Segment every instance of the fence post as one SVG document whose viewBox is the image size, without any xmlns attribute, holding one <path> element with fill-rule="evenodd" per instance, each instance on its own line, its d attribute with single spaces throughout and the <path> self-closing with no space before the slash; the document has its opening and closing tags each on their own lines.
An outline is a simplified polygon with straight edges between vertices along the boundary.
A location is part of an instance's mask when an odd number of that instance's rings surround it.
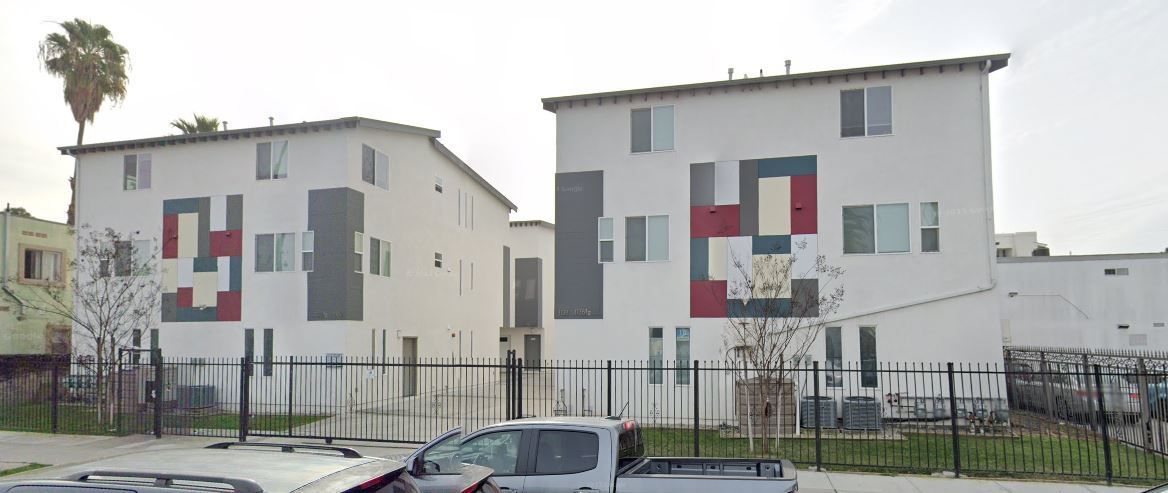
<svg viewBox="0 0 1168 493">
<path fill-rule="evenodd" d="M 59 413 L 59 363 L 54 359 L 52 360 L 51 376 L 52 380 L 51 387 L 51 433 L 58 433 Z"/>
<path fill-rule="evenodd" d="M 516 396 L 516 414 L 515 418 L 523 418 L 523 375 L 524 359 L 517 359 L 516 370 L 517 375 Z"/>
<path fill-rule="evenodd" d="M 1096 364 L 1094 367 L 1094 376 L 1096 391 L 1096 396 L 1098 401 L 1099 415 L 1103 438 L 1106 481 L 1108 485 L 1112 485 L 1113 475 L 1113 469 L 1110 448 L 1110 441 L 1104 395 L 1102 384 L 1102 378 L 1100 365 Z"/>
<path fill-rule="evenodd" d="M 249 430 L 250 404 L 250 365 L 248 356 L 241 357 L 240 376 L 239 428 L 239 433 L 238 440 L 241 442 L 246 442 Z"/>
<path fill-rule="evenodd" d="M 288 435 L 290 438 L 293 434 L 293 408 L 294 386 L 294 357 L 290 356 L 288 360 L 288 379 L 287 410 L 287 421 Z"/>
<path fill-rule="evenodd" d="M 1137 369 L 1138 373 L 1136 377 L 1138 388 L 1138 393 L 1140 412 L 1140 424 L 1144 437 L 1143 443 L 1145 452 L 1153 452 L 1152 444 L 1154 440 L 1154 436 L 1152 432 L 1151 417 L 1150 398 L 1148 374 L 1145 358 L 1141 357 L 1137 361 Z"/>
<path fill-rule="evenodd" d="M 693 360 L 693 379 L 692 383 L 693 397 L 693 426 L 694 438 L 693 449 L 694 457 L 700 457 L 700 400 L 699 377 L 699 360 Z"/>
<path fill-rule="evenodd" d="M 612 385 L 612 360 L 607 360 L 606 367 L 607 390 L 606 395 L 606 416 L 613 416 L 612 411 L 612 396 L 613 392 Z"/>
<path fill-rule="evenodd" d="M 119 434 L 126 434 L 123 425 L 123 416 L 124 412 L 123 405 L 124 398 L 123 389 L 124 372 L 123 363 L 123 353 L 120 349 L 118 353 L 116 368 L 117 372 L 117 379 L 115 383 L 116 403 L 116 414 L 115 418 L 116 428 Z"/>
<path fill-rule="evenodd" d="M 820 393 L 819 362 L 817 360 L 813 362 L 813 377 L 814 399 L 813 408 L 815 431 L 815 471 L 822 471 L 821 429 Z"/>
<path fill-rule="evenodd" d="M 1091 369 L 1088 354 L 1082 354 L 1082 368 L 1087 385 L 1088 396 L 1091 396 L 1092 379 L 1088 376 Z M 1088 408 L 1088 416 L 1095 416 L 1095 410 L 1096 402 L 1088 397 L 1086 400 Z M 1089 427 L 1092 431 L 1096 431 L 1097 427 L 1094 418 L 1089 421 Z"/>
<path fill-rule="evenodd" d="M 154 434 L 156 439 L 162 438 L 162 410 L 164 399 L 164 394 L 165 384 L 163 380 L 163 365 L 161 349 L 152 349 L 151 359 L 154 364 L 154 412 L 153 420 L 154 424 Z"/>
<path fill-rule="evenodd" d="M 1047 361 L 1045 352 L 1040 352 L 1040 368 L 1043 392 L 1044 406 L 1048 418 L 1055 420 L 1055 411 L 1051 385 L 1050 382 L 1050 369 Z"/>
<path fill-rule="evenodd" d="M 514 383 L 515 376 L 514 373 L 514 350 L 508 350 L 506 354 L 505 363 L 506 408 L 505 413 L 506 420 L 514 419 L 515 400 Z"/>
<path fill-rule="evenodd" d="M 954 471 L 955 477 L 959 478 L 961 470 L 960 451 L 959 436 L 957 420 L 956 393 L 954 373 L 954 364 L 950 361 L 947 365 L 947 370 L 949 393 L 950 420 L 953 448 L 953 455 Z"/>
</svg>

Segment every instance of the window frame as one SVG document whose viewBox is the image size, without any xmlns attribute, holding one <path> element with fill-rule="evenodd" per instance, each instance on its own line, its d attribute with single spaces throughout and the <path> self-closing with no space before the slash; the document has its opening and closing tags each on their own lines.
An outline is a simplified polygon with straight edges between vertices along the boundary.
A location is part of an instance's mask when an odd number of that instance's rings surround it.
<svg viewBox="0 0 1168 493">
<path fill-rule="evenodd" d="M 315 264 L 315 253 L 314 249 L 315 245 L 315 234 L 314 230 L 310 230 L 301 232 L 301 271 L 306 272 L 313 272 Z M 311 262 L 305 262 L 305 258 L 312 258 Z M 311 238 L 311 242 L 305 240 Z M 309 243 L 311 243 L 311 247 L 309 247 Z"/>
<path fill-rule="evenodd" d="M 852 139 L 874 137 L 885 137 L 895 135 L 895 91 L 892 84 L 885 84 L 881 85 L 869 85 L 840 89 L 840 93 L 848 91 L 861 90 L 864 96 L 862 107 L 864 114 L 864 135 L 846 136 L 841 135 L 843 131 L 842 110 L 842 99 L 840 109 L 841 119 L 839 123 L 839 127 L 840 139 Z M 891 128 L 889 132 L 885 134 L 878 134 L 874 135 L 870 133 L 870 126 L 869 113 L 868 109 L 869 89 L 881 88 L 884 87 L 889 87 L 889 125 Z"/>
<path fill-rule="evenodd" d="M 675 366 L 674 385 L 689 386 L 691 383 L 692 365 L 691 367 L 692 349 L 692 331 L 690 327 L 675 327 Z M 680 355 L 683 340 L 685 344 L 686 358 L 682 359 Z"/>
<path fill-rule="evenodd" d="M 272 233 L 258 233 L 253 236 L 253 247 L 256 252 L 255 261 L 253 267 L 253 272 L 265 274 L 270 273 L 284 273 L 297 271 L 296 258 L 296 233 L 292 232 L 274 232 Z M 290 235 L 292 238 L 292 249 L 291 268 L 286 270 L 280 270 L 278 260 L 279 246 L 277 238 L 282 235 Z M 261 236 L 270 236 L 272 248 L 271 255 L 271 270 L 259 270 L 260 266 L 258 261 L 259 249 L 258 243 Z"/>
<path fill-rule="evenodd" d="M 671 220 L 670 214 L 646 214 L 644 215 L 625 216 L 626 229 L 625 242 L 625 262 L 650 263 L 671 262 L 671 257 L 669 235 Z M 630 240 L 628 233 L 628 220 L 630 219 L 642 218 L 644 221 L 644 260 L 629 260 L 628 255 L 628 247 Z M 650 258 L 650 218 L 659 218 L 664 216 L 666 224 L 665 258 L 661 259 L 654 259 Z"/>
<path fill-rule="evenodd" d="M 615 262 L 615 219 L 612 217 L 597 217 L 597 263 L 611 263 Z M 611 256 L 609 260 L 603 260 L 602 251 L 601 247 L 604 242 L 608 242 L 611 247 Z M 601 223 L 606 220 L 609 222 L 609 236 L 605 238 L 601 236 Z"/>
<path fill-rule="evenodd" d="M 152 189 L 152 153 L 131 153 L 129 154 L 123 154 L 122 169 L 122 177 L 123 191 L 131 191 L 148 190 Z M 134 168 L 135 172 L 134 179 L 134 188 L 128 188 L 127 176 L 125 170 L 125 160 L 130 156 L 134 156 Z M 146 156 L 147 159 L 150 178 L 145 187 L 141 186 L 142 168 L 142 156 Z"/>
<path fill-rule="evenodd" d="M 920 239 L 920 253 L 934 254 L 942 252 L 941 246 L 940 233 L 941 224 L 940 223 L 940 201 L 929 201 L 918 203 L 919 229 L 921 230 Z M 936 225 L 927 227 L 924 223 L 924 204 L 935 204 L 936 211 Z M 936 230 L 937 246 L 936 250 L 925 250 L 924 230 Z"/>
<path fill-rule="evenodd" d="M 387 153 L 381 151 L 375 147 L 366 143 L 362 143 L 361 161 L 360 161 L 362 182 L 384 190 L 390 190 L 390 176 L 391 160 Z M 365 180 L 364 171 L 365 148 L 370 149 L 373 153 L 373 182 Z M 382 175 L 379 171 L 379 158 L 384 158 L 384 186 L 378 182 Z"/>
<path fill-rule="evenodd" d="M 19 284 L 42 286 L 64 286 L 66 282 L 66 274 L 68 270 L 64 264 L 67 260 L 65 250 L 21 243 L 17 245 L 19 254 L 17 280 Z M 48 253 L 57 255 L 58 259 L 55 271 L 56 276 L 56 280 L 52 279 L 26 278 L 27 268 L 25 260 L 28 251 L 32 251 L 41 252 L 41 262 L 43 262 L 44 253 Z"/>
<path fill-rule="evenodd" d="M 873 252 L 850 252 L 843 251 L 841 255 L 848 256 L 896 255 L 905 255 L 914 253 L 912 242 L 911 228 L 912 228 L 911 220 L 912 204 L 909 202 L 886 202 L 882 203 L 850 204 L 843 205 L 841 208 L 841 238 L 846 238 L 846 231 L 843 222 L 843 209 L 857 207 L 872 207 L 873 233 Z M 881 252 L 879 249 L 879 234 L 878 207 L 887 205 L 905 205 L 908 209 L 908 248 L 906 251 L 891 252 Z M 842 244 L 846 249 L 846 241 Z"/>
<path fill-rule="evenodd" d="M 444 265 L 444 257 L 442 252 L 434 251 L 434 267 L 438 269 L 442 269 Z"/>
<path fill-rule="evenodd" d="M 370 260 L 368 264 L 369 268 L 369 274 L 376 276 L 389 278 L 391 275 L 391 266 L 389 263 L 392 257 L 390 250 L 391 246 L 391 242 L 375 237 L 369 236 L 370 250 L 369 249 Z M 376 242 L 377 252 L 376 258 L 378 268 L 376 272 L 373 269 L 373 264 L 374 256 L 373 247 Z M 386 258 L 386 252 L 390 252 L 389 258 Z"/>
<path fill-rule="evenodd" d="M 649 326 L 648 375 L 648 385 L 664 385 L 664 326 Z M 660 343 L 660 357 L 654 358 L 654 338 Z M 658 331 L 658 336 L 654 337 L 654 331 Z"/>
<path fill-rule="evenodd" d="M 644 106 L 630 109 L 629 118 L 630 127 L 629 151 L 629 155 L 637 155 L 667 152 L 676 152 L 677 148 L 677 116 L 676 105 L 671 104 L 667 105 L 656 105 Z M 656 149 L 657 145 L 656 124 L 656 108 L 672 107 L 673 115 L 673 146 L 669 149 Z M 638 110 L 648 110 L 650 115 L 649 122 L 649 150 L 645 151 L 633 151 L 633 139 L 632 116 L 633 112 Z"/>
<path fill-rule="evenodd" d="M 859 327 L 858 336 L 859 336 L 860 374 L 860 388 L 879 388 L 880 384 L 879 371 L 879 353 L 877 350 L 877 326 L 873 325 L 863 325 Z M 871 341 L 872 339 L 872 358 L 868 359 L 864 358 L 865 341 L 864 333 L 866 329 L 872 333 Z M 869 361 L 871 362 L 871 369 L 867 369 Z"/>
<path fill-rule="evenodd" d="M 363 232 L 358 231 L 354 231 L 354 245 L 353 249 L 354 259 L 356 263 L 354 270 L 355 273 L 362 274 L 364 273 L 364 268 L 366 264 L 364 260 L 364 240 L 365 236 Z"/>
<path fill-rule="evenodd" d="M 258 150 L 261 145 L 268 144 L 268 150 L 267 177 L 264 178 L 257 175 L 254 181 L 266 181 L 287 180 L 289 172 L 289 141 L 286 139 L 282 140 L 276 140 L 256 143 L 257 153 L 257 159 L 258 161 Z M 282 143 L 284 148 L 284 172 L 282 176 L 276 176 L 275 168 L 276 158 L 275 148 L 277 143 Z M 259 164 L 257 161 L 257 171 Z"/>
</svg>

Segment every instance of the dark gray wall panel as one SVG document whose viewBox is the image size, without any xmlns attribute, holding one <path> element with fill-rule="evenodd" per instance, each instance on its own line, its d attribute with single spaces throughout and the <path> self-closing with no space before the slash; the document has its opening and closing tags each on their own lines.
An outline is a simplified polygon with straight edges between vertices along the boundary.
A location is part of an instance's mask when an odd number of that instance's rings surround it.
<svg viewBox="0 0 1168 493">
<path fill-rule="evenodd" d="M 590 171 L 586 172 L 562 173 L 556 174 L 555 287 L 555 319 L 603 319 L 603 266 L 597 262 L 597 219 L 603 215 L 603 171 Z"/>
<path fill-rule="evenodd" d="M 691 164 L 690 175 L 690 206 L 715 205 L 715 167 L 714 163 L 697 163 Z"/>
<path fill-rule="evenodd" d="M 227 211 L 226 228 L 229 230 L 242 230 L 242 215 L 243 195 L 229 195 L 226 199 L 226 205 Z"/>
<path fill-rule="evenodd" d="M 515 323 L 515 327 L 542 327 L 542 258 L 517 258 L 515 262 Z"/>
<path fill-rule="evenodd" d="M 511 255 L 509 246 L 503 246 L 503 327 L 511 327 Z"/>
<path fill-rule="evenodd" d="M 739 180 L 740 220 L 740 236 L 746 236 L 758 235 L 758 160 L 745 160 L 740 161 Z"/>
<path fill-rule="evenodd" d="M 311 321 L 318 320 L 363 320 L 363 275 L 354 270 L 354 232 L 363 232 L 364 197 L 362 193 L 348 188 L 309 190 L 308 213 L 308 229 L 314 231 L 314 271 L 307 273 L 307 319 Z"/>
</svg>

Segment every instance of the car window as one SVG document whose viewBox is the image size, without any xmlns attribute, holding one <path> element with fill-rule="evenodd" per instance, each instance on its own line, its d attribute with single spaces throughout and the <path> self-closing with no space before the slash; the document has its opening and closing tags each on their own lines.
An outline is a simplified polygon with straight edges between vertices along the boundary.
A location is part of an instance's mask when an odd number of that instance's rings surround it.
<svg viewBox="0 0 1168 493">
<path fill-rule="evenodd" d="M 494 470 L 496 475 L 515 474 L 521 436 L 522 432 L 517 430 L 483 434 L 472 438 L 463 443 L 460 449 L 460 462 L 488 467 Z"/>
<path fill-rule="evenodd" d="M 591 470 L 597 466 L 599 448 L 597 435 L 589 432 L 563 431 L 557 431 L 546 430 L 540 432 L 537 445 L 535 470 L 535 474 L 571 474 Z"/>
<path fill-rule="evenodd" d="M 427 474 L 435 474 L 458 473 L 461 468 L 460 457 L 461 440 L 462 438 L 461 434 L 455 434 L 433 445 L 430 449 L 426 451 L 423 457 L 424 463 L 423 468 L 423 472 Z"/>
</svg>

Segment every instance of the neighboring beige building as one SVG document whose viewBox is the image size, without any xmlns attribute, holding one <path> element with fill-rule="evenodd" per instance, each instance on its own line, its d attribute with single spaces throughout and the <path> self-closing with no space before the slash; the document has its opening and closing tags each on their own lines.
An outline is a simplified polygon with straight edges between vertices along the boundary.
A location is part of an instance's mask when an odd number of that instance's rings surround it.
<svg viewBox="0 0 1168 493">
<path fill-rule="evenodd" d="M 1041 256 L 1050 256 L 1049 248 L 1045 243 L 1037 242 L 1037 232 L 1018 232 L 1014 233 L 1001 233 L 995 234 L 996 256 L 999 258 L 1022 257 Z"/>
<path fill-rule="evenodd" d="M 6 208 L 0 215 L 0 300 L 0 356 L 54 354 L 69 354 L 71 346 L 71 325 L 68 319 L 49 315 L 26 307 L 23 300 L 37 296 L 36 290 L 43 290 L 45 286 L 66 287 L 70 280 L 69 265 L 76 251 L 75 243 L 67 225 L 30 217 L 14 216 Z"/>
</svg>

